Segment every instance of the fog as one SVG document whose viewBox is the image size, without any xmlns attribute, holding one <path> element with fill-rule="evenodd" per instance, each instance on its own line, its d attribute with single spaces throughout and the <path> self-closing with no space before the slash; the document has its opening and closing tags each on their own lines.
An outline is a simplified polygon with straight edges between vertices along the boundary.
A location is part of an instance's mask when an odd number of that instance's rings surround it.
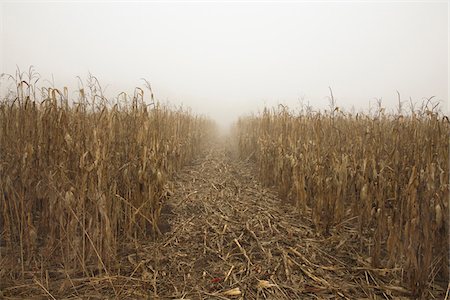
<svg viewBox="0 0 450 300">
<path fill-rule="evenodd" d="M 85 78 L 89 72 L 96 76 L 106 88 L 107 95 L 113 97 L 121 91 L 132 92 L 135 86 L 143 86 L 142 77 L 150 81 L 158 100 L 191 108 L 193 112 L 210 116 L 223 126 L 227 126 L 239 116 L 259 111 L 265 106 L 286 105 L 298 108 L 300 99 L 318 109 L 324 109 L 328 106 L 329 85 L 333 90 L 339 107 L 367 111 L 380 97 L 387 109 L 396 109 L 398 89 L 404 101 L 422 101 L 424 97 L 436 96 L 442 103 L 444 111 L 448 111 L 448 11 L 448 1 L 433 3 L 425 1 L 412 3 L 398 2 L 367 3 L 363 2 L 229 2 L 161 2 L 107 3 L 3 2 L 0 6 L 1 25 L 0 73 L 14 73 L 17 67 L 25 70 L 32 64 L 43 78 L 51 81 L 53 76 L 56 87 L 69 86 L 74 90 L 77 85 L 76 75 Z"/>
</svg>

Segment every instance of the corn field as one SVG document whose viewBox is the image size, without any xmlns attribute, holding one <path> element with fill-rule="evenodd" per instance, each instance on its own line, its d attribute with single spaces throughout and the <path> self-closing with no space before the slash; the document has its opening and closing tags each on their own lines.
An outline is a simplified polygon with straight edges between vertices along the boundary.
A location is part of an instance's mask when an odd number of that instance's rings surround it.
<svg viewBox="0 0 450 300">
<path fill-rule="evenodd" d="M 76 101 L 69 104 L 68 89 L 43 88 L 39 89 L 30 82 L 16 78 L 17 90 L 13 95 L 2 100 L 0 104 L 0 214 L 2 270 L 1 281 L 5 284 L 9 279 L 30 278 L 36 276 L 29 270 L 50 270 L 55 266 L 68 270 L 78 270 L 85 276 L 92 276 L 92 266 L 102 274 L 115 268 L 121 243 L 160 234 L 160 211 L 171 191 L 166 180 L 195 156 L 212 127 L 212 122 L 180 109 L 171 109 L 155 102 L 151 91 L 152 102 L 150 106 L 144 102 L 144 90 L 137 88 L 133 96 L 122 93 L 115 103 L 110 103 L 102 94 L 98 81 L 91 76 L 88 90 L 80 89 Z"/>
<path fill-rule="evenodd" d="M 146 89 L 136 88 L 133 94 L 120 93 L 115 99 L 107 99 L 97 79 L 92 76 L 70 98 L 68 88 L 39 87 L 31 68 L 27 77 L 21 73 L 8 77 L 15 89 L 0 100 L 0 298 L 39 298 L 192 299 L 354 299 L 443 298 L 450 293 L 449 278 L 449 119 L 426 105 L 407 114 L 387 114 L 381 107 L 373 114 L 351 114 L 334 107 L 326 112 L 314 112 L 309 108 L 295 112 L 283 106 L 238 119 L 228 137 L 220 137 L 213 120 L 157 102 L 149 83 L 145 82 Z"/>
<path fill-rule="evenodd" d="M 269 186 L 275 186 L 282 201 L 294 203 L 300 216 L 311 214 L 315 229 L 321 236 L 328 236 L 347 227 L 354 228 L 354 238 L 359 246 L 359 252 L 368 254 L 373 268 L 402 268 L 402 280 L 416 295 L 420 295 L 430 282 L 438 279 L 448 282 L 449 268 L 449 230 L 449 142 L 450 126 L 448 118 L 430 110 L 414 111 L 408 115 L 387 115 L 382 109 L 374 115 L 346 114 L 335 108 L 332 113 L 317 113 L 307 110 L 295 113 L 284 107 L 277 109 L 265 109 L 260 115 L 241 118 L 235 128 L 239 141 L 240 154 L 242 158 L 252 158 L 258 166 L 260 181 Z"/>
</svg>

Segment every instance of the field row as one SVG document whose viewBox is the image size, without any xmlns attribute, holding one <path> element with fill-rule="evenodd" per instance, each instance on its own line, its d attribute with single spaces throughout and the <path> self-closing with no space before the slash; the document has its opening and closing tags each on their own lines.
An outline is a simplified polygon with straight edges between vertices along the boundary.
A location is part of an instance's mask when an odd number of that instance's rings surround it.
<svg viewBox="0 0 450 300">
<path fill-rule="evenodd" d="M 143 101 L 144 92 L 139 88 L 131 98 L 113 105 L 109 104 L 93 87 L 88 93 L 80 89 L 78 100 L 70 106 L 66 90 L 47 89 L 40 100 L 27 83 L 20 82 L 16 99 L 4 99 L 0 104 L 0 218 L 2 258 L 3 277 L 13 279 L 26 277 L 29 270 L 45 270 L 54 268 L 55 264 L 71 270 L 79 270 L 86 276 L 90 276 L 89 268 L 93 266 L 106 274 L 117 260 L 120 243 L 158 235 L 161 223 L 160 216 L 164 201 L 169 195 L 168 179 L 197 153 L 206 137 L 212 132 L 214 125 L 211 121 L 193 115 L 185 110 L 169 108 L 155 103 L 148 105 Z"/>
<path fill-rule="evenodd" d="M 260 179 L 266 184 L 277 188 L 282 199 L 295 203 L 300 214 L 311 212 L 316 230 L 326 237 L 342 227 L 350 226 L 355 229 L 355 239 L 359 239 L 361 252 L 369 255 L 373 266 L 377 268 L 404 268 L 404 280 L 415 294 L 419 294 L 436 278 L 448 283 L 449 173 L 449 140 L 450 128 L 448 119 L 430 111 L 407 116 L 379 114 L 375 116 L 344 114 L 338 111 L 326 114 L 314 113 L 292 113 L 286 107 L 276 110 L 265 110 L 261 115 L 241 118 L 236 127 L 242 158 L 252 157 L 258 165 Z"/>
</svg>

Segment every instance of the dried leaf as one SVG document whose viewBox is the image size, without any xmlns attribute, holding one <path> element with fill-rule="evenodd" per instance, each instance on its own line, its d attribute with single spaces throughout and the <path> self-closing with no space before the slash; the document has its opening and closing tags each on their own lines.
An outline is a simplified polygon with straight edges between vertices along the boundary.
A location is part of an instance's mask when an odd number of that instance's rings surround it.
<svg viewBox="0 0 450 300">
<path fill-rule="evenodd" d="M 223 295 L 230 296 L 234 296 L 241 295 L 241 292 L 239 287 L 235 288 L 234 288 L 230 290 L 223 292 Z"/>
<path fill-rule="evenodd" d="M 278 286 L 277 285 L 269 282 L 270 281 L 264 280 L 258 280 L 257 288 L 260 289 L 264 289 L 274 287 Z"/>
</svg>

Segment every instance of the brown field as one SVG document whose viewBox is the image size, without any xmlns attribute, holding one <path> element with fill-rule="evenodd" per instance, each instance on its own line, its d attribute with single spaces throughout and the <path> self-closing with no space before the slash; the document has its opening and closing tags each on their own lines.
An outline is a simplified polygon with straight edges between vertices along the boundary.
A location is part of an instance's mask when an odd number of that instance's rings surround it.
<svg viewBox="0 0 450 300">
<path fill-rule="evenodd" d="M 345 114 L 336 110 L 331 114 L 316 114 L 310 113 L 292 114 L 285 108 L 277 110 L 265 110 L 261 116 L 241 119 L 237 126 L 241 156 L 254 158 L 259 168 L 259 177 L 263 183 L 277 188 L 281 199 L 295 205 L 299 215 L 310 214 L 316 231 L 326 237 L 347 229 L 352 230 L 351 238 L 373 268 L 402 269 L 402 282 L 406 284 L 414 295 L 422 295 L 434 279 L 441 278 L 448 283 L 449 269 L 449 217 L 449 144 L 450 124 L 448 119 L 431 111 L 415 112 L 408 116 L 384 114 L 382 110 L 375 116 Z"/>
<path fill-rule="evenodd" d="M 39 88 L 21 77 L 16 79 L 17 91 L 3 98 L 0 105 L 0 297 L 7 299 L 275 299 L 448 299 L 449 265 L 449 120 L 426 105 L 421 110 L 402 115 L 385 114 L 382 110 L 373 115 L 352 115 L 335 109 L 327 113 L 314 113 L 309 110 L 293 113 L 286 108 L 266 109 L 261 115 L 244 117 L 236 123 L 230 136 L 218 138 L 213 121 L 184 110 L 167 107 L 154 101 L 150 85 L 147 91 L 137 88 L 132 96 L 122 93 L 112 102 L 104 97 L 98 81 L 93 76 L 72 103 L 67 89 Z M 152 101 L 149 106 L 144 99 L 148 92 Z"/>
</svg>

